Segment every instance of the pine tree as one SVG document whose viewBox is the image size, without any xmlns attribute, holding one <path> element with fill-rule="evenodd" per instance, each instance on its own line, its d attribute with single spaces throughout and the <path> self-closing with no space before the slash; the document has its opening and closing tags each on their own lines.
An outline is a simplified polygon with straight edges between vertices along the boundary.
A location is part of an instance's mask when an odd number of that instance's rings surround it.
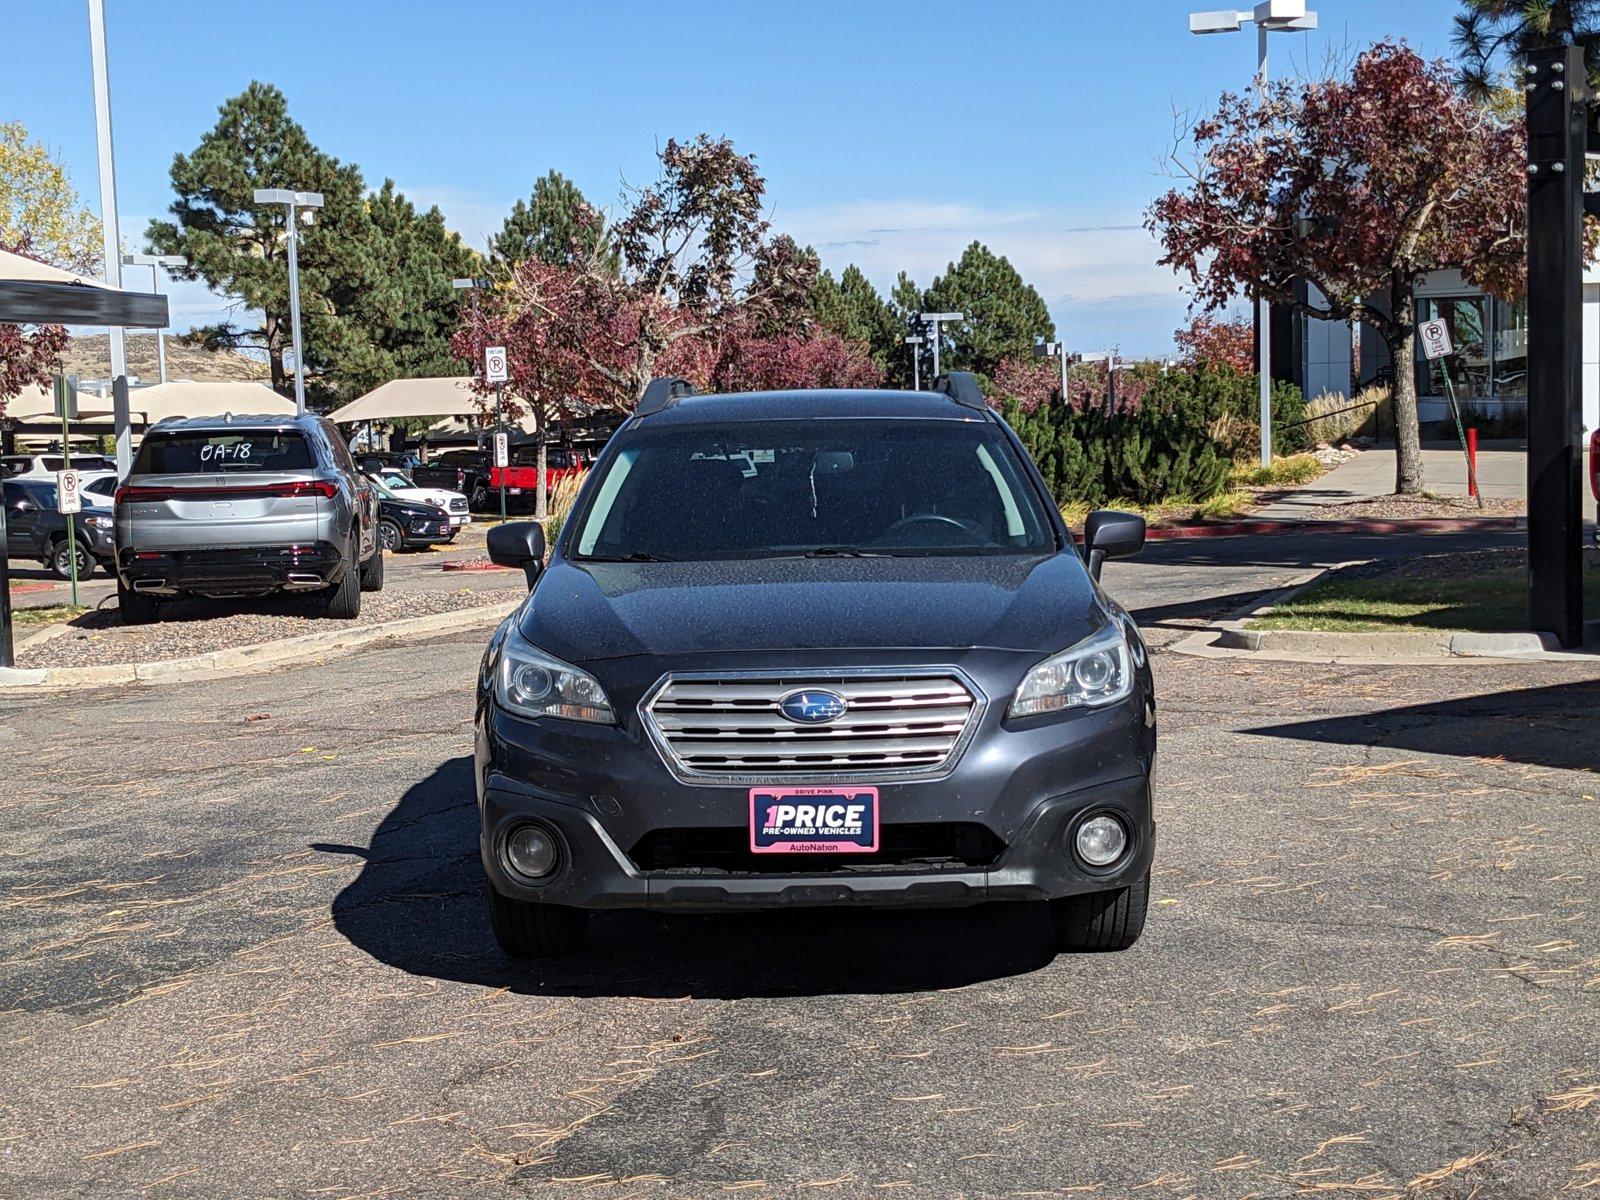
<svg viewBox="0 0 1600 1200">
<path fill-rule="evenodd" d="M 531 257 L 552 265 L 561 265 L 586 255 L 605 241 L 605 225 L 576 185 L 556 170 L 552 170 L 535 182 L 528 201 L 518 200 L 490 245 L 491 263 L 506 270 Z"/>
<path fill-rule="evenodd" d="M 897 357 L 903 357 L 902 332 L 891 306 L 881 297 L 862 271 L 852 263 L 837 282 L 828 271 L 821 272 L 813 285 L 808 305 L 812 318 L 817 325 L 836 333 L 846 341 L 865 346 L 877 364 L 887 371 Z"/>
<path fill-rule="evenodd" d="M 902 271 L 898 275 L 889 298 L 889 311 L 898 337 L 902 339 L 891 355 L 888 371 L 890 386 L 909 388 L 914 380 L 912 352 L 926 354 L 927 347 L 908 345 L 902 340 L 908 336 L 921 336 L 924 331 L 915 318 L 924 308 L 924 295 L 919 286 Z M 931 370 L 931 365 L 925 357 L 924 367 Z"/>
<path fill-rule="evenodd" d="M 291 342 L 284 210 L 279 206 L 254 204 L 255 188 L 282 188 L 323 193 L 324 203 L 311 224 L 301 223 L 298 252 L 303 347 L 309 391 L 316 402 L 328 403 L 402 374 L 447 372 L 447 340 L 458 319 L 450 279 L 473 273 L 478 260 L 445 225 L 437 208 L 421 214 L 387 182 L 381 191 L 368 195 L 360 169 L 321 152 L 291 117 L 282 91 L 257 81 L 221 106 L 218 121 L 190 155 L 176 154 L 170 173 L 174 189 L 173 221 L 152 221 L 146 237 L 157 252 L 183 254 L 190 265 L 179 273 L 243 301 L 245 308 L 264 314 L 259 325 L 243 326 L 230 322 L 199 331 L 205 345 L 262 350 L 267 355 L 274 389 L 292 395 L 292 381 L 283 361 Z"/>
<path fill-rule="evenodd" d="M 1056 333 L 1046 305 L 1039 293 L 1024 281 L 1009 261 L 975 241 L 929 287 L 924 301 L 933 311 L 964 312 L 966 320 L 947 328 L 941 352 L 942 368 L 974 371 L 989 378 L 1003 357 L 1030 355 L 1035 337 L 1053 340 Z"/>
</svg>

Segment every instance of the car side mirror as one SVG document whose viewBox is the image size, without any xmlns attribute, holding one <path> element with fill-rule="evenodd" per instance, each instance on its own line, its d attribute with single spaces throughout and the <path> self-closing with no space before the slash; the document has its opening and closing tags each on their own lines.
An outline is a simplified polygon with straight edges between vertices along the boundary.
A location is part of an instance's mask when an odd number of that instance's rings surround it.
<svg viewBox="0 0 1600 1200">
<path fill-rule="evenodd" d="M 522 521 L 501 524 L 489 529 L 487 537 L 487 547 L 490 560 L 497 565 L 523 569 L 530 591 L 536 582 L 542 568 L 546 551 L 544 529 L 539 522 Z"/>
<path fill-rule="evenodd" d="M 1091 575 L 1098 580 L 1105 560 L 1136 555 L 1142 551 L 1146 535 L 1146 520 L 1139 515 L 1115 510 L 1094 510 L 1088 514 L 1084 524 L 1083 544 L 1088 556 L 1088 565 Z"/>
</svg>

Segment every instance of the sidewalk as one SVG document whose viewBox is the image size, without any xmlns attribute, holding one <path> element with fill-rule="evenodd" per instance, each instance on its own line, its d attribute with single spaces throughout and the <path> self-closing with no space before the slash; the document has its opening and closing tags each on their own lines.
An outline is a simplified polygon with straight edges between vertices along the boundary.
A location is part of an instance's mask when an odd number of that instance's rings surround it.
<svg viewBox="0 0 1600 1200">
<path fill-rule="evenodd" d="M 1318 508 L 1391 495 L 1395 487 L 1396 453 L 1393 448 L 1374 447 L 1363 451 L 1358 457 L 1331 470 L 1313 482 L 1282 497 L 1252 515 L 1257 519 L 1280 520 L 1316 519 Z M 1522 442 L 1501 441 L 1480 444 L 1477 460 L 1478 487 L 1486 498 L 1523 499 L 1526 494 L 1526 453 Z M 1445 496 L 1464 497 L 1467 493 L 1466 463 L 1458 444 L 1427 443 L 1423 450 L 1425 490 Z"/>
</svg>

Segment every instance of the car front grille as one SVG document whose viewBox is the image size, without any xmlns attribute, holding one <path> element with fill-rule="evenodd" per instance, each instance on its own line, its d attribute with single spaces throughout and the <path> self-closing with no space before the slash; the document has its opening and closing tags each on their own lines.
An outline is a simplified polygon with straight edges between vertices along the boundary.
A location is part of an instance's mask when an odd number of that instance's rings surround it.
<svg viewBox="0 0 1600 1200">
<path fill-rule="evenodd" d="M 454 497 L 449 500 L 449 510 L 452 512 L 464 512 L 468 511 L 468 500 L 464 497 Z"/>
<path fill-rule="evenodd" d="M 909 776 L 938 774 L 953 764 L 981 714 L 982 699 L 976 689 L 950 670 L 926 673 L 809 673 L 805 674 L 669 676 L 642 707 L 643 718 L 669 766 L 682 778 L 719 781 L 830 778 L 865 779 L 880 775 Z M 804 725 L 788 719 L 779 708 L 784 697 L 808 689 L 825 689 L 843 698 L 847 709 L 837 720 Z"/>
</svg>

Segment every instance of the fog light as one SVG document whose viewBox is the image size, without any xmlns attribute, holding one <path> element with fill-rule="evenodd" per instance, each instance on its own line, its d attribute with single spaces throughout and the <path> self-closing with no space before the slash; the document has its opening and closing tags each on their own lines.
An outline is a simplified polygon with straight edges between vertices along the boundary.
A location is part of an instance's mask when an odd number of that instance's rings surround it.
<svg viewBox="0 0 1600 1200">
<path fill-rule="evenodd" d="M 504 856 L 508 865 L 515 873 L 531 879 L 543 878 L 554 870 L 559 858 L 559 850 L 554 836 L 544 828 L 534 825 L 525 825 L 516 829 L 507 837 L 504 848 Z"/>
<path fill-rule="evenodd" d="M 1076 836 L 1076 849 L 1079 856 L 1084 862 L 1093 867 L 1105 867 L 1115 862 L 1125 851 L 1128 839 L 1126 829 L 1118 819 L 1109 815 L 1098 815 L 1080 824 Z"/>
</svg>

